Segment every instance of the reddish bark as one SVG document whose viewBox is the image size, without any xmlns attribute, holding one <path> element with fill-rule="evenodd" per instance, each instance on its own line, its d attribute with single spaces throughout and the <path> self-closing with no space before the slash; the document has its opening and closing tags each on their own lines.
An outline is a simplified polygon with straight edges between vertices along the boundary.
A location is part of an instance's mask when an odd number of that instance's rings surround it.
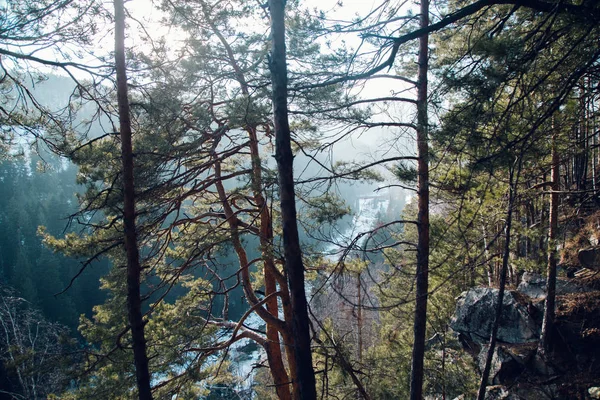
<svg viewBox="0 0 600 400">
<path fill-rule="evenodd" d="M 275 265 L 272 248 L 273 235 L 271 218 L 267 204 L 262 193 L 262 181 L 261 164 L 256 129 L 249 127 L 247 131 L 250 138 L 250 149 L 252 161 L 252 182 L 254 199 L 260 214 L 260 243 L 264 266 L 265 295 L 268 296 L 277 291 L 277 278 L 280 274 Z M 284 365 L 279 337 L 279 331 L 272 324 L 267 324 L 267 344 L 269 348 L 267 352 L 269 365 L 278 397 L 283 400 L 291 399 L 290 386 L 290 380 Z M 266 304 L 267 311 L 278 317 L 278 306 L 277 297 L 272 297 Z M 284 277 L 280 276 L 280 283 L 282 287 L 286 285 Z"/>
</svg>

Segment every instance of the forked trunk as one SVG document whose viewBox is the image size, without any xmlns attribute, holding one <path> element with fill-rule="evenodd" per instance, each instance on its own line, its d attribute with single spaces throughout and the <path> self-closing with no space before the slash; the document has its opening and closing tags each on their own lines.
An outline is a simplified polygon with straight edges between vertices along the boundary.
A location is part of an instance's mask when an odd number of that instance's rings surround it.
<svg viewBox="0 0 600 400">
<path fill-rule="evenodd" d="M 255 128 L 248 126 L 247 130 L 250 140 L 250 149 L 252 161 L 252 183 L 254 200 L 260 214 L 260 244 L 264 267 L 265 297 L 277 292 L 277 282 L 279 278 L 281 287 L 286 285 L 283 276 L 279 277 L 279 273 L 275 265 L 272 247 L 273 233 L 270 213 L 262 192 L 262 176 L 257 133 Z M 283 362 L 279 332 L 273 324 L 267 324 L 266 328 L 268 361 L 271 374 L 273 378 L 278 399 L 285 400 L 292 399 L 290 388 L 290 380 Z M 275 316 L 279 314 L 277 297 L 272 297 L 266 303 L 267 311 Z"/>
</svg>

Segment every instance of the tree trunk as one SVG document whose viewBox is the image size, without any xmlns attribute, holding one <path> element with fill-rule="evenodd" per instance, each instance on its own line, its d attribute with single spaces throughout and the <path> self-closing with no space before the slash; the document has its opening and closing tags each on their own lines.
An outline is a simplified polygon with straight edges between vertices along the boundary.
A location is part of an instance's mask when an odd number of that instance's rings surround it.
<svg viewBox="0 0 600 400">
<path fill-rule="evenodd" d="M 545 303 L 542 330 L 538 347 L 538 354 L 544 358 L 548 355 L 552 344 L 552 335 L 555 316 L 556 283 L 557 271 L 557 256 L 556 243 L 558 224 L 558 201 L 559 179 L 559 160 L 556 143 L 556 133 L 554 133 L 552 139 L 552 158 L 551 181 L 551 189 L 549 209 L 549 221 L 548 238 L 547 255 L 548 259 L 547 266 L 547 291 Z"/>
<path fill-rule="evenodd" d="M 260 238 L 261 252 L 263 256 L 265 292 L 265 297 L 277 292 L 277 276 L 279 272 L 275 265 L 272 248 L 273 235 L 271 218 L 268 206 L 262 194 L 262 176 L 257 133 L 255 127 L 246 127 L 249 134 L 252 163 L 252 181 L 254 200 L 260 212 Z M 266 331 L 269 360 L 269 365 L 279 400 L 292 400 L 288 375 L 283 362 L 279 332 L 273 324 L 267 324 Z M 267 311 L 275 316 L 279 315 L 277 296 L 273 297 L 266 302 Z M 284 286 L 286 282 L 280 282 L 280 286 Z"/>
<path fill-rule="evenodd" d="M 593 197 L 598 205 L 597 188 L 597 149 L 598 145 L 597 136 L 598 136 L 597 115 L 595 101 L 595 96 L 591 95 L 589 99 L 587 111 L 587 118 L 590 124 L 591 140 L 591 172 L 592 185 L 593 193 Z M 592 78 L 588 76 L 588 82 L 587 87 L 591 88 L 593 84 L 592 82 Z"/>
<path fill-rule="evenodd" d="M 262 193 L 262 166 L 259 149 L 257 126 L 249 124 L 244 128 L 248 134 L 252 169 L 251 177 L 254 200 L 260 214 L 260 229 L 259 238 L 264 267 L 265 296 L 271 295 L 277 291 L 277 282 L 282 287 L 286 285 L 285 279 L 276 268 L 272 248 L 273 234 L 271 217 L 267 203 Z M 278 397 L 282 400 L 291 400 L 290 385 L 290 380 L 284 365 L 278 328 L 267 321 L 266 333 L 267 341 L 265 345 L 270 371 L 273 378 Z M 246 79 L 243 72 L 235 58 L 234 52 L 230 45 L 213 22 L 205 3 L 201 3 L 205 17 L 211 28 L 226 50 L 230 64 L 234 70 L 236 79 L 240 86 L 242 93 L 250 99 L 250 93 Z M 266 303 L 266 309 L 271 314 L 278 317 L 278 306 L 277 297 L 273 296 Z M 286 296 L 287 290 L 282 296 Z"/>
<path fill-rule="evenodd" d="M 428 294 L 429 256 L 429 199 L 428 140 L 428 81 L 427 77 L 428 69 L 428 35 L 424 35 L 419 40 L 417 111 L 417 146 L 418 168 L 417 190 L 418 202 L 418 217 L 417 222 L 418 230 L 416 284 L 416 297 L 414 323 L 414 335 L 411 372 L 410 395 L 410 400 L 421 400 L 424 374 L 424 361 L 426 326 Z M 422 0 L 420 10 L 420 27 L 424 30 L 429 24 L 429 0 Z"/>
<path fill-rule="evenodd" d="M 488 236 L 487 228 L 483 214 L 480 209 L 480 219 L 482 230 L 484 250 L 484 253 L 486 261 L 487 268 L 486 270 L 487 274 L 488 286 L 492 288 L 494 277 L 494 271 L 493 262 L 490 257 L 490 252 L 489 252 L 487 236 Z M 481 199 L 479 199 L 480 208 L 482 203 Z"/>
<path fill-rule="evenodd" d="M 221 161 L 214 159 L 215 186 L 223 208 L 230 231 L 232 244 L 240 264 L 240 272 L 244 293 L 249 304 L 265 322 L 267 326 L 267 340 L 264 344 L 270 371 L 274 381 L 278 397 L 283 400 L 290 400 L 289 379 L 283 363 L 278 333 L 287 331 L 287 324 L 278 318 L 277 297 L 273 297 L 266 301 L 266 309 L 257 304 L 260 302 L 254 293 L 251 280 L 249 268 L 250 264 L 246 251 L 243 246 L 238 228 L 239 221 L 229 203 L 221 177 Z M 277 292 L 274 278 L 268 280 L 265 274 L 265 297 Z"/>
<path fill-rule="evenodd" d="M 492 326 L 492 331 L 490 335 L 490 340 L 484 368 L 482 374 L 478 393 L 477 400 L 484 400 L 488 381 L 491 368 L 491 364 L 497 340 L 497 335 L 501 317 L 503 300 L 505 289 L 510 253 L 510 246 L 512 219 L 513 209 L 515 201 L 517 185 L 515 181 L 515 166 L 513 165 L 510 170 L 509 191 L 505 232 L 505 239 L 502 266 L 500 273 L 499 293 L 496 305 L 494 322 Z M 520 175 L 520 169 L 521 161 L 519 158 L 516 175 Z"/>
<path fill-rule="evenodd" d="M 362 306 L 362 286 L 361 282 L 362 276 L 361 272 L 357 272 L 357 318 L 358 340 L 358 360 L 361 364 L 363 360 L 363 329 Z"/>
<path fill-rule="evenodd" d="M 125 244 L 127 259 L 127 303 L 129 323 L 132 335 L 132 343 L 139 399 L 147 400 L 152 398 L 148 360 L 146 352 L 146 341 L 144 335 L 144 323 L 141 308 L 140 278 L 141 272 L 135 221 L 135 198 L 134 187 L 132 137 L 127 82 L 124 41 L 125 31 L 125 17 L 123 0 L 114 0 L 115 14 L 115 57 L 117 81 L 117 95 L 120 126 L 123 176 L 123 188 L 124 198 L 123 219 L 125 235 Z"/>
<path fill-rule="evenodd" d="M 288 117 L 287 100 L 287 76 L 284 15 L 285 0 L 270 0 L 272 50 L 270 63 L 273 97 L 274 124 L 276 141 L 276 157 L 278 172 L 284 249 L 285 267 L 289 283 L 291 306 L 293 313 L 293 319 L 292 330 L 295 344 L 294 348 L 297 365 L 297 376 L 293 379 L 297 382 L 301 399 L 316 399 L 316 389 L 311 350 L 308 310 L 305 292 L 304 270 L 297 226 L 293 169 L 293 157 Z"/>
</svg>

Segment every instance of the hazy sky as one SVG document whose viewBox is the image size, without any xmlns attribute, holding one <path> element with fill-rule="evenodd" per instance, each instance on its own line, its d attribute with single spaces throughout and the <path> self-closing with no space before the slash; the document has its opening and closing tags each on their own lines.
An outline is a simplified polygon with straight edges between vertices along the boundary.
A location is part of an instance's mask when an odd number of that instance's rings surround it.
<svg viewBox="0 0 600 400">
<path fill-rule="evenodd" d="M 161 12 L 151 7 L 152 2 L 145 0 L 132 0 L 127 2 L 127 7 L 135 20 L 129 18 L 128 46 L 146 46 L 141 36 L 148 33 L 156 38 L 163 35 L 172 43 L 174 48 L 180 47 L 184 38 L 182 32 L 178 32 L 176 28 L 161 26 L 158 22 L 161 18 Z M 412 152 L 410 141 L 405 139 L 399 142 L 393 141 L 397 134 L 385 129 L 373 129 L 363 135 L 353 135 L 352 139 L 340 145 L 340 154 L 352 154 L 358 158 L 361 153 L 364 157 L 373 159 L 392 156 L 392 154 Z M 341 2 L 330 0 L 303 0 L 301 4 L 311 8 L 317 8 L 326 12 L 330 18 L 334 18 L 339 21 L 356 19 L 357 14 L 364 15 L 372 11 L 373 7 L 381 2 L 354 0 L 345 0 Z M 369 82 L 362 90 L 360 94 L 363 98 L 391 96 L 402 88 L 397 82 L 386 79 L 377 79 Z M 112 51 L 114 41 L 111 28 L 107 26 L 107 30 L 98 42 L 97 53 L 104 53 Z M 335 48 L 335 41 L 343 38 L 348 46 L 355 47 L 361 42 L 357 33 L 350 33 L 332 39 Z M 400 109 L 394 109 L 387 115 L 378 118 L 408 119 L 412 111 Z M 106 7 L 111 7 L 109 2 Z M 142 24 L 144 29 L 140 31 Z"/>
</svg>

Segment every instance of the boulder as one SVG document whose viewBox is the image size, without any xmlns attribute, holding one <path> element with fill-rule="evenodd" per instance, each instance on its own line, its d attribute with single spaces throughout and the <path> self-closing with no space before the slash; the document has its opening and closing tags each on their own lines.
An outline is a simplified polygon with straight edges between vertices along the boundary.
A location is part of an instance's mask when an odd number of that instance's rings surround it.
<svg viewBox="0 0 600 400">
<path fill-rule="evenodd" d="M 457 306 L 455 314 L 450 322 L 450 327 L 456 332 L 463 335 L 475 343 L 484 344 L 489 341 L 499 290 L 492 288 L 475 288 L 461 294 L 457 300 Z M 499 342 L 510 343 L 524 343 L 538 341 L 541 325 L 534 319 L 529 310 L 535 310 L 530 301 L 524 296 L 515 291 L 506 291 L 503 301 L 501 320 L 497 338 Z"/>
<path fill-rule="evenodd" d="M 578 259 L 582 267 L 593 270 L 598 271 L 600 270 L 600 247 L 591 247 L 586 249 L 581 249 L 578 253 Z"/>
<path fill-rule="evenodd" d="M 517 289 L 519 292 L 528 296 L 533 299 L 538 299 L 546 297 L 546 279 L 539 274 L 529 272 L 525 272 L 522 277 L 519 285 Z"/>
</svg>

